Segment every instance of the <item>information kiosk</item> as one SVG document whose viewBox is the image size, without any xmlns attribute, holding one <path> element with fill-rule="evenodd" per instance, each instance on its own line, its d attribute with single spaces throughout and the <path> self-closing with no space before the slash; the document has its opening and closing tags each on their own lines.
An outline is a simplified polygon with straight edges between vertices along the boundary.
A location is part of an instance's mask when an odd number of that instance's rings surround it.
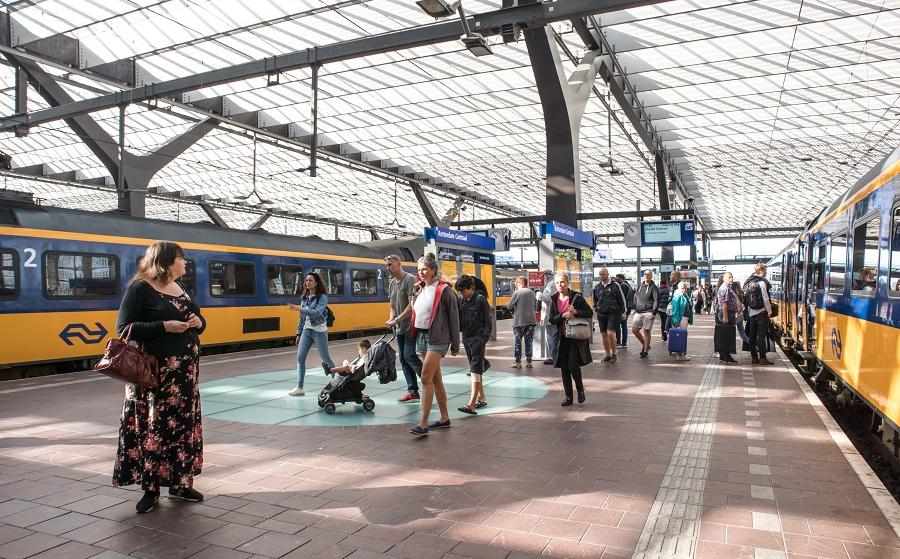
<svg viewBox="0 0 900 559">
<path fill-rule="evenodd" d="M 570 289 L 580 292 L 592 307 L 593 281 L 593 257 L 596 246 L 593 234 L 555 221 L 541 222 L 539 228 L 540 240 L 538 244 L 538 261 L 540 270 L 567 271 L 570 278 Z M 542 358 L 547 358 L 543 327 L 538 329 L 539 344 Z"/>
<path fill-rule="evenodd" d="M 464 231 L 435 227 L 425 229 L 424 237 L 425 243 L 425 253 L 434 253 L 439 261 L 442 278 L 453 286 L 460 275 L 464 274 L 478 278 L 485 284 L 488 302 L 492 310 L 491 314 L 493 323 L 492 340 L 496 340 L 496 315 L 494 289 L 495 252 L 498 240 L 482 232 Z"/>
</svg>

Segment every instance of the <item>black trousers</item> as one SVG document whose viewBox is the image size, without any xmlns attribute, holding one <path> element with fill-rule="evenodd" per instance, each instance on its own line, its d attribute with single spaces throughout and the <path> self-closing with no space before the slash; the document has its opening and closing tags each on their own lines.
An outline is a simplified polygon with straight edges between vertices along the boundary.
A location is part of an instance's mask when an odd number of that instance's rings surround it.
<svg viewBox="0 0 900 559">
<path fill-rule="evenodd" d="M 769 328 L 770 320 L 767 314 L 763 312 L 749 318 L 747 326 L 747 333 L 748 337 L 752 343 L 750 343 L 750 349 L 751 357 L 756 358 L 756 357 L 765 358 L 767 345 L 767 335 Z"/>
<path fill-rule="evenodd" d="M 561 374 L 566 397 L 572 399 L 573 397 L 573 381 L 574 379 L 575 388 L 579 393 L 584 391 L 581 369 L 580 365 L 581 361 L 578 350 L 578 341 L 567 338 L 563 336 L 560 339 L 558 362 L 561 368 Z"/>
</svg>

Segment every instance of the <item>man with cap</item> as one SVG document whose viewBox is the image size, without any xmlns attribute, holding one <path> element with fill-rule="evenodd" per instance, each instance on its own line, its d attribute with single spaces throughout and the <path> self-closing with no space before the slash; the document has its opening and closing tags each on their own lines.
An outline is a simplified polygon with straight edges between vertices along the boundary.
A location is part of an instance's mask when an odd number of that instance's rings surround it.
<svg viewBox="0 0 900 559">
<path fill-rule="evenodd" d="M 544 328 L 546 349 L 548 358 L 543 363 L 552 365 L 555 362 L 554 347 L 558 329 L 556 325 L 549 323 L 547 319 L 548 309 L 552 296 L 558 292 L 553 278 L 554 274 L 552 270 L 546 269 L 542 273 L 545 286 L 539 297 L 541 304 L 541 324 Z"/>
</svg>

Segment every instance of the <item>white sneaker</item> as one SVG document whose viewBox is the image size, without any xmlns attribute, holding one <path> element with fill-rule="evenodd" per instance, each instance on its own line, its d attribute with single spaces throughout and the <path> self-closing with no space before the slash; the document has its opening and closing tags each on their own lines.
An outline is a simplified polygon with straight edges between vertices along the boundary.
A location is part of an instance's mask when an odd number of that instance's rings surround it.
<svg viewBox="0 0 900 559">
<path fill-rule="evenodd" d="M 288 395 L 293 396 L 301 396 L 305 395 L 305 391 L 304 388 L 300 387 L 295 387 L 295 388 L 291 390 L 288 394 Z"/>
<path fill-rule="evenodd" d="M 689 356 L 685 355 L 683 356 L 676 356 L 676 361 L 690 361 L 691 359 Z"/>
</svg>

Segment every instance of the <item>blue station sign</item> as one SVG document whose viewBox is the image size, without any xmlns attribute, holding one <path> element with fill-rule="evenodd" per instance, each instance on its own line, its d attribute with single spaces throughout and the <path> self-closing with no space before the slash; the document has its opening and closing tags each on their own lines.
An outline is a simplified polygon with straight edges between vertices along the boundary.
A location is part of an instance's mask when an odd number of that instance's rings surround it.
<svg viewBox="0 0 900 559">
<path fill-rule="evenodd" d="M 495 239 L 467 231 L 454 230 L 437 227 L 432 228 L 426 228 L 424 231 L 424 238 L 426 242 L 434 240 L 437 243 L 451 244 L 491 251 L 495 249 L 496 243 Z"/>
<path fill-rule="evenodd" d="M 591 233 L 554 221 L 540 223 L 540 235 L 543 237 L 548 235 L 555 240 L 567 241 L 574 244 L 595 249 L 595 243 L 594 237 Z"/>
</svg>

